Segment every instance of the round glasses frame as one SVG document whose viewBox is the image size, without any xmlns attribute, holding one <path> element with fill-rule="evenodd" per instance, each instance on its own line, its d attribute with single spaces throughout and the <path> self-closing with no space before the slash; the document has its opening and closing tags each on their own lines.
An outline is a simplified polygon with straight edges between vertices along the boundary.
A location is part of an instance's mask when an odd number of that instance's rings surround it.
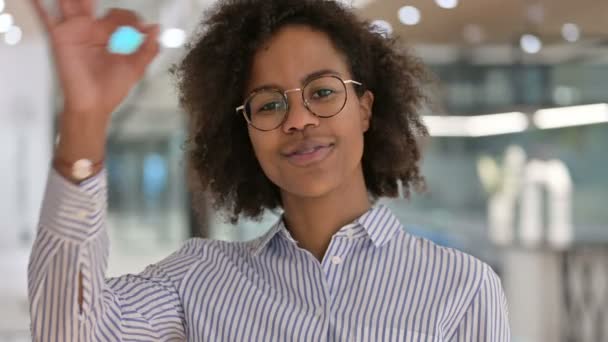
<svg viewBox="0 0 608 342">
<path fill-rule="evenodd" d="M 335 75 L 323 75 L 309 80 L 300 88 L 294 88 L 283 91 L 277 88 L 267 88 L 252 92 L 246 99 L 242 105 L 236 108 L 236 112 L 242 114 L 249 126 L 261 131 L 272 131 L 282 126 L 285 122 L 289 113 L 289 108 L 290 110 L 287 94 L 293 92 L 300 92 L 302 101 L 306 109 L 315 116 L 323 118 L 330 118 L 342 112 L 348 100 L 348 93 L 346 84 L 353 84 L 359 86 L 363 84 L 354 80 L 343 80 L 339 77 Z M 326 116 L 317 114 L 311 109 L 309 104 L 305 97 L 303 90 L 311 83 L 321 78 L 325 78 L 328 77 L 335 78 L 343 84 L 345 91 L 345 99 L 341 108 L 334 114 Z M 286 112 L 281 122 L 275 127 L 268 129 L 262 129 L 253 125 L 251 121 L 248 117 L 245 108 L 250 100 L 257 94 L 268 90 L 275 91 L 281 94 L 286 104 Z"/>
</svg>

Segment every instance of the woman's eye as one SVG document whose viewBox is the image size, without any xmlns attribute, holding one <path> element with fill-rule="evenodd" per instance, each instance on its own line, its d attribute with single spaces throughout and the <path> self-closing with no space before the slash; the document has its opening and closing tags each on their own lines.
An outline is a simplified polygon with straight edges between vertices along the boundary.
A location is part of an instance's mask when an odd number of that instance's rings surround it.
<svg viewBox="0 0 608 342">
<path fill-rule="evenodd" d="M 258 111 L 274 111 L 279 110 L 283 107 L 282 106 L 281 102 L 280 102 L 274 101 L 276 102 L 270 102 L 263 105 Z"/>
<path fill-rule="evenodd" d="M 322 98 L 327 97 L 333 94 L 334 92 L 333 90 L 329 89 L 319 89 L 313 93 L 313 98 Z"/>
</svg>

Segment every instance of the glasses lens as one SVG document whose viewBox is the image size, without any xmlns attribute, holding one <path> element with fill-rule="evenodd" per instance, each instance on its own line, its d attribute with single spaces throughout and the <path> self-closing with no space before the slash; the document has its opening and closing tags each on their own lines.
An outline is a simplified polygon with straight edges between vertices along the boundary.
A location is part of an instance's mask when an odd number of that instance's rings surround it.
<svg viewBox="0 0 608 342">
<path fill-rule="evenodd" d="M 245 106 L 245 112 L 251 124 L 255 127 L 262 130 L 270 130 L 280 126 L 287 111 L 287 104 L 283 96 L 280 92 L 271 90 L 265 90 L 256 93 L 253 97 L 251 97 Z"/>
<path fill-rule="evenodd" d="M 307 84 L 303 91 L 304 91 L 304 98 L 310 110 L 315 114 L 322 117 L 330 117 L 339 113 L 343 108 L 346 102 L 346 89 L 344 83 L 338 78 L 329 76 L 325 76 L 314 80 Z"/>
</svg>

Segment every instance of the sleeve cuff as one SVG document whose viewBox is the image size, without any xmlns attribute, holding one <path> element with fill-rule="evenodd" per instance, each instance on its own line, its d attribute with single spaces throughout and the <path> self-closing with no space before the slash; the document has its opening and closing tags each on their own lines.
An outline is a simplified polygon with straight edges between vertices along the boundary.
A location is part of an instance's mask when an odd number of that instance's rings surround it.
<svg viewBox="0 0 608 342">
<path fill-rule="evenodd" d="M 104 225 L 107 206 L 107 173 L 105 168 L 94 176 L 77 185 L 62 177 L 55 169 L 51 168 L 49 173 L 47 185 L 42 205 L 39 229 L 46 229 L 66 239 L 79 243 L 85 241 L 98 233 Z"/>
</svg>

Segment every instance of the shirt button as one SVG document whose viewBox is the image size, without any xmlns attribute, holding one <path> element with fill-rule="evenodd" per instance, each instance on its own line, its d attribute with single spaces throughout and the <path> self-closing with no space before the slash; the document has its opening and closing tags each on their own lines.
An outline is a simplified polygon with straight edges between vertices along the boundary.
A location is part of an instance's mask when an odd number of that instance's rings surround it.
<svg viewBox="0 0 608 342">
<path fill-rule="evenodd" d="M 348 231 L 347 229 L 347 236 L 350 240 L 351 239 L 354 237 L 354 231 L 353 229 L 349 229 Z"/>
<path fill-rule="evenodd" d="M 77 214 L 78 218 L 82 219 L 86 219 L 88 215 L 87 211 L 83 210 L 79 210 Z"/>
<path fill-rule="evenodd" d="M 331 258 L 331 262 L 335 265 L 336 265 L 340 264 L 342 262 L 342 258 L 339 256 L 334 256 Z"/>
<path fill-rule="evenodd" d="M 323 315 L 324 309 L 322 307 L 321 307 L 317 308 L 317 309 L 315 313 L 315 317 L 317 318 L 319 318 Z"/>
</svg>

